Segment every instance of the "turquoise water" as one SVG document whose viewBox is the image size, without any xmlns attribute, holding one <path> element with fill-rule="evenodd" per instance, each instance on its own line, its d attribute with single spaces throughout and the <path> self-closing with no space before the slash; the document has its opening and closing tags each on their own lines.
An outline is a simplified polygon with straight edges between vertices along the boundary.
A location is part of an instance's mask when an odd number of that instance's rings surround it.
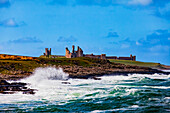
<svg viewBox="0 0 170 113">
<path fill-rule="evenodd" d="M 170 112 L 170 75 L 161 75 L 157 74 L 151 75 L 146 75 L 136 74 L 125 76 L 105 76 L 101 77 L 100 76 L 101 80 L 83 79 L 67 79 L 68 75 L 64 73 L 61 69 L 57 70 L 53 68 L 38 68 L 32 76 L 28 78 L 20 81 L 30 83 L 28 86 L 37 90 L 35 95 L 25 95 L 20 93 L 9 95 L 0 95 L 0 112 L 61 112 L 123 112 L 121 113 L 128 112 L 135 112 L 140 113 L 153 112 L 166 113 Z M 63 80 L 64 82 L 68 82 L 71 84 L 62 84 Z"/>
</svg>

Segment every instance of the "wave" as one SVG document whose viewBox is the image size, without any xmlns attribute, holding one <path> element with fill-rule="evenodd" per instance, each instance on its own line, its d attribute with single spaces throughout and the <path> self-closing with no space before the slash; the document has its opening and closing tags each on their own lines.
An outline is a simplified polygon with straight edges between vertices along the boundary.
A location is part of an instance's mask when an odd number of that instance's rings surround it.
<svg viewBox="0 0 170 113">
<path fill-rule="evenodd" d="M 105 110 L 120 111 L 125 111 L 139 109 L 144 109 L 140 107 L 143 106 L 149 107 L 153 105 L 155 106 L 159 103 L 166 103 L 165 107 L 168 106 L 170 94 L 169 91 L 169 79 L 170 75 L 155 74 L 151 75 L 147 74 L 130 74 L 127 76 L 119 76 L 121 75 L 113 76 L 100 76 L 101 80 L 87 79 L 68 79 L 68 74 L 63 72 L 62 68 L 58 69 L 52 67 L 48 67 L 44 68 L 37 68 L 31 76 L 20 81 L 30 83 L 30 87 L 34 88 L 38 90 L 34 95 L 25 95 L 21 94 L 7 95 L 0 95 L 0 110 L 3 102 L 5 105 L 2 109 L 9 108 L 5 104 L 16 105 L 17 107 L 18 103 L 22 106 L 16 109 L 28 109 L 28 111 L 34 110 L 31 112 L 42 110 L 49 110 L 54 111 L 65 110 L 69 112 L 74 111 L 80 112 L 84 110 L 85 111 L 90 110 L 88 111 L 93 111 L 98 110 L 96 112 L 101 110 L 101 112 Z M 71 84 L 62 84 L 65 80 Z M 149 102 L 152 105 L 148 105 Z"/>
<path fill-rule="evenodd" d="M 69 75 L 70 74 L 64 73 L 62 68 L 57 69 L 53 67 L 47 67 L 43 68 L 42 67 L 35 69 L 34 73 L 29 77 L 23 80 L 30 83 L 37 83 L 37 84 L 42 81 L 45 80 L 67 80 Z"/>
</svg>

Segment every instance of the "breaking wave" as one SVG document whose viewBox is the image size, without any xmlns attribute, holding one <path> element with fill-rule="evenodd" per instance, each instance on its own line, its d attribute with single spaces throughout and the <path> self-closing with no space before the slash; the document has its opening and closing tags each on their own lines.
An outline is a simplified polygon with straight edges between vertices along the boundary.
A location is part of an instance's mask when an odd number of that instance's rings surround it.
<svg viewBox="0 0 170 113">
<path fill-rule="evenodd" d="M 32 83 L 36 82 L 35 83 L 39 84 L 39 82 L 46 80 L 67 80 L 69 75 L 70 74 L 64 73 L 62 68 L 57 69 L 53 67 L 47 67 L 43 68 L 42 67 L 35 69 L 34 73 L 29 77 L 25 79 L 23 79 L 27 82 Z"/>
<path fill-rule="evenodd" d="M 37 68 L 31 76 L 20 81 L 24 82 L 29 83 L 31 88 L 37 89 L 37 92 L 33 95 L 13 94 L 15 95 L 0 95 L 0 112 L 9 109 L 13 109 L 10 111 L 14 111 L 25 112 L 25 111 L 32 112 L 42 112 L 40 111 L 49 112 L 100 112 L 135 112 L 136 110 L 140 112 L 168 112 L 169 108 L 170 94 L 170 75 L 155 74 L 151 75 L 145 74 L 134 74 L 126 76 L 120 76 L 122 75 L 114 76 L 101 76 L 101 80 L 85 79 L 68 79 L 68 74 L 64 73 L 62 69 L 57 69 L 53 67 L 49 67 L 45 68 Z M 67 82 L 69 84 L 63 84 L 63 82 Z"/>
</svg>

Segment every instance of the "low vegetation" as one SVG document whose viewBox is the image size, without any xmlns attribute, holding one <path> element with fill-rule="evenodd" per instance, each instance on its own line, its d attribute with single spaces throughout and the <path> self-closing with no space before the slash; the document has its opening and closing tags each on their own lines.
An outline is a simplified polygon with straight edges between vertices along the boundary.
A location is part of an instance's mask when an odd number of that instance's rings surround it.
<svg viewBox="0 0 170 113">
<path fill-rule="evenodd" d="M 55 66 L 63 66 L 67 65 L 72 66 L 74 65 L 86 67 L 94 65 L 92 66 L 94 66 L 98 64 L 104 64 L 110 62 L 106 60 L 94 59 L 81 57 L 79 58 L 74 58 L 70 59 L 66 58 L 38 58 L 30 60 L 28 59 L 22 60 L 24 59 L 0 59 L 0 74 L 28 74 L 32 72 L 33 72 L 34 69 L 38 67 Z"/>
<path fill-rule="evenodd" d="M 166 66 L 159 63 L 147 62 L 134 61 L 128 60 L 120 60 L 110 59 L 109 61 L 114 63 L 118 63 L 128 65 L 137 66 L 148 67 L 156 69 L 162 69 L 166 68 Z"/>
<path fill-rule="evenodd" d="M 76 58 L 71 58 L 71 59 L 63 57 L 52 58 L 34 57 L 33 58 L 29 57 L 16 56 L 12 57 L 13 56 L 8 56 L 5 60 L 5 57 L 1 58 L 0 59 L 0 75 L 29 75 L 33 72 L 35 68 L 40 67 L 52 66 L 61 67 L 65 68 L 69 66 L 69 70 L 70 72 L 72 65 L 75 69 L 76 65 L 78 67 L 92 68 L 98 67 L 102 67 L 102 66 L 109 69 L 109 68 L 118 69 L 125 69 L 123 68 L 130 69 L 134 69 L 139 67 L 135 67 L 133 66 L 138 66 L 155 68 L 164 69 L 165 67 L 165 66 L 158 63 L 149 63 L 136 61 L 122 60 L 103 60 L 99 59 L 82 57 Z M 3 54 L 2 56 L 4 56 Z M 99 68 L 95 68 L 97 69 Z"/>
</svg>

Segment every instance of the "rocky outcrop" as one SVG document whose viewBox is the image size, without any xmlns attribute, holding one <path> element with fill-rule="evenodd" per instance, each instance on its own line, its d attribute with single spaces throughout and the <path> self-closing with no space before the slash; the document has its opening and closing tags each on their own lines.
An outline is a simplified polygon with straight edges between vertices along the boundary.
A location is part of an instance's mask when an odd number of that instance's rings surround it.
<svg viewBox="0 0 170 113">
<path fill-rule="evenodd" d="M 140 74 L 153 74 L 157 73 L 162 74 L 170 74 L 170 73 L 161 71 L 159 70 L 153 69 L 146 67 L 132 66 L 121 64 L 105 64 L 101 65 L 99 64 L 96 66 L 85 67 L 81 66 L 62 66 L 62 67 L 64 71 L 65 72 L 69 74 L 69 77 L 74 78 L 94 78 L 94 80 L 96 76 L 108 75 L 112 74 L 113 75 L 125 75 L 137 73 Z"/>
<path fill-rule="evenodd" d="M 5 80 L 0 80 L 0 93 L 3 94 L 12 94 L 18 92 L 22 92 L 24 94 L 35 94 L 34 90 L 35 91 L 34 89 L 31 89 L 25 86 L 28 84 L 19 82 L 14 82 L 10 83 Z"/>
</svg>

